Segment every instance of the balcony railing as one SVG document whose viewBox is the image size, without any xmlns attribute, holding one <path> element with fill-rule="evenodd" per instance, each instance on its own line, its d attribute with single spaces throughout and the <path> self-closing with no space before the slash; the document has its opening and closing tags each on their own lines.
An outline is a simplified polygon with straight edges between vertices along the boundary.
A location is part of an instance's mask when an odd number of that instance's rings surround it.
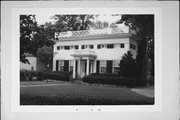
<svg viewBox="0 0 180 120">
<path fill-rule="evenodd" d="M 119 28 L 112 28 L 98 29 L 97 30 L 95 29 L 86 30 L 76 31 L 69 31 L 65 32 L 55 33 L 55 38 L 59 38 L 74 37 L 85 36 L 89 35 L 93 35 L 108 34 L 112 34 L 123 33 L 127 33 L 129 32 L 129 28 L 127 29 L 126 27 L 125 29 L 123 28 L 117 27 Z"/>
</svg>

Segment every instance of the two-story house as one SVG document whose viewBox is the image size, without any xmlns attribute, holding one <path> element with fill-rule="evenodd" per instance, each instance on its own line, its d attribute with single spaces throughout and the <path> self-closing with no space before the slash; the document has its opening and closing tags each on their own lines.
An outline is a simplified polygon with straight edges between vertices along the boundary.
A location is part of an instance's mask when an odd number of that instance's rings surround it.
<svg viewBox="0 0 180 120">
<path fill-rule="evenodd" d="M 125 26 L 127 27 L 119 28 L 121 27 L 115 28 L 110 28 L 94 30 L 94 29 L 78 31 L 69 31 L 65 32 L 55 33 L 56 44 L 54 46 L 53 70 L 54 71 L 72 71 L 73 73 L 73 78 L 81 78 L 86 75 L 88 75 L 92 73 L 117 73 L 120 61 L 122 56 L 129 51 L 135 56 L 132 57 L 136 58 L 137 52 L 137 41 L 132 35 L 129 29 L 129 27 Z"/>
</svg>

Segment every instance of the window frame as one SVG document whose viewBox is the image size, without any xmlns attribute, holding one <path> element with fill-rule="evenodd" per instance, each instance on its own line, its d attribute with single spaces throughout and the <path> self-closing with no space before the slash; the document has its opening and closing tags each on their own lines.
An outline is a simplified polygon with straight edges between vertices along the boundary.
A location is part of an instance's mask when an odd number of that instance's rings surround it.
<svg viewBox="0 0 180 120">
<path fill-rule="evenodd" d="M 114 44 L 107 44 L 107 48 L 109 49 L 113 49 L 114 48 Z"/>
<path fill-rule="evenodd" d="M 60 46 L 57 46 L 57 50 L 60 50 Z"/>
<path fill-rule="evenodd" d="M 120 48 L 125 48 L 125 44 L 124 43 L 120 43 Z"/>
</svg>

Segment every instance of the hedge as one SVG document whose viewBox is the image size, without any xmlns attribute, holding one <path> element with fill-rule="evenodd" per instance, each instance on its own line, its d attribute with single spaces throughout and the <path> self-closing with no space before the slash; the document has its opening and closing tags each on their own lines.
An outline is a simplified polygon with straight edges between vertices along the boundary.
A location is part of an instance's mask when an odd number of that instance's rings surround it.
<svg viewBox="0 0 180 120">
<path fill-rule="evenodd" d="M 113 74 L 95 74 L 97 73 L 86 76 L 82 78 L 82 81 L 90 84 L 107 84 L 112 85 L 123 86 L 132 87 L 136 86 L 136 79 L 132 78 L 122 77 L 117 76 L 119 75 Z"/>
<path fill-rule="evenodd" d="M 35 80 L 39 81 L 47 79 L 52 79 L 57 80 L 68 81 L 70 80 L 70 76 L 73 74 L 70 72 L 53 72 L 37 71 L 32 71 L 24 70 L 20 70 L 20 81 L 37 81 Z M 35 78 L 37 79 L 34 79 Z"/>
<path fill-rule="evenodd" d="M 20 95 L 20 105 L 153 105 L 154 103 L 154 98 L 147 98 L 147 97 L 140 99 L 142 98 L 134 99 L 113 99 L 109 98 L 109 99 L 93 97 L 89 96 L 74 96 L 76 97 L 70 96 L 47 96 L 29 95 Z"/>
</svg>

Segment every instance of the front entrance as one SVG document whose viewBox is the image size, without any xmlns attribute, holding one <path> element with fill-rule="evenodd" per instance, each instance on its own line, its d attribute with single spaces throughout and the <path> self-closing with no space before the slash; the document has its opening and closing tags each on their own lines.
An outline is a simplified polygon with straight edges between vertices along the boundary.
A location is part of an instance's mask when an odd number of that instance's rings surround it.
<svg viewBox="0 0 180 120">
<path fill-rule="evenodd" d="M 80 78 L 80 79 L 87 75 L 92 74 L 90 73 L 95 73 L 96 71 L 92 68 L 97 68 L 93 66 L 95 65 L 95 61 L 94 60 L 90 60 L 82 59 L 81 60 L 80 59 L 76 60 L 77 61 L 75 65 L 74 63 L 75 67 L 74 69 L 76 70 L 75 74 L 74 72 L 72 73 L 76 75 L 73 75 L 75 79 L 76 78 Z"/>
<path fill-rule="evenodd" d="M 87 75 L 87 73 L 88 71 L 90 75 L 93 71 L 93 61 L 90 61 L 89 64 L 89 70 L 87 70 L 87 66 L 88 68 L 87 64 L 87 60 L 82 60 L 81 63 L 81 73 L 80 71 L 81 75 L 80 74 L 81 78 Z"/>
</svg>

